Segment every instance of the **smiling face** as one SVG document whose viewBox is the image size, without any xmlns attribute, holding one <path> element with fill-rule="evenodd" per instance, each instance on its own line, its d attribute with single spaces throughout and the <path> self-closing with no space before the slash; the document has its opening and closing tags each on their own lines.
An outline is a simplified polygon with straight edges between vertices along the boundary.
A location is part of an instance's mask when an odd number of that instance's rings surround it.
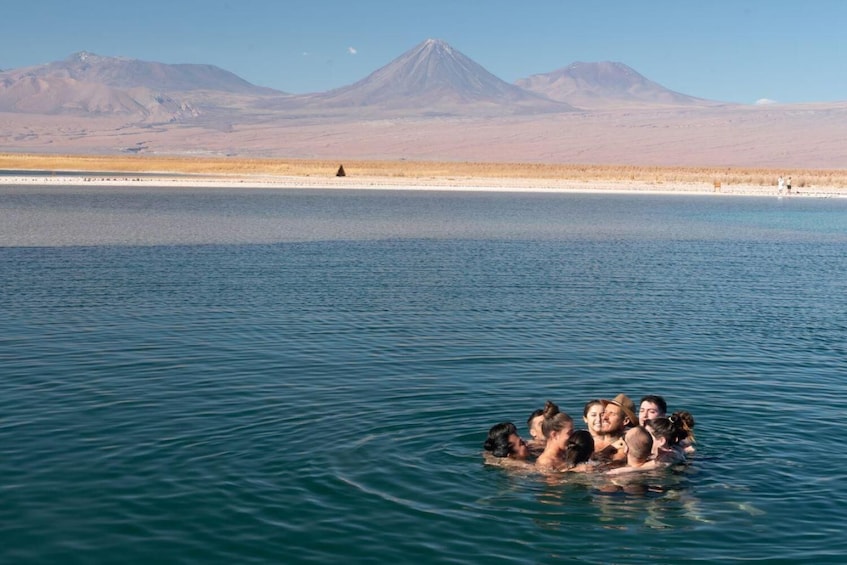
<svg viewBox="0 0 847 565">
<path fill-rule="evenodd" d="M 603 422 L 602 423 L 603 407 L 602 403 L 596 402 L 588 406 L 584 415 L 584 421 L 592 435 L 601 434 Z"/>
<path fill-rule="evenodd" d="M 647 420 L 662 417 L 666 417 L 664 413 L 656 403 L 646 400 L 640 404 L 638 417 L 639 421 L 639 425 L 644 426 L 646 421 Z"/>
<path fill-rule="evenodd" d="M 622 433 L 628 420 L 622 408 L 615 404 L 610 404 L 605 405 L 602 418 L 602 431 L 606 434 L 617 434 Z"/>
</svg>

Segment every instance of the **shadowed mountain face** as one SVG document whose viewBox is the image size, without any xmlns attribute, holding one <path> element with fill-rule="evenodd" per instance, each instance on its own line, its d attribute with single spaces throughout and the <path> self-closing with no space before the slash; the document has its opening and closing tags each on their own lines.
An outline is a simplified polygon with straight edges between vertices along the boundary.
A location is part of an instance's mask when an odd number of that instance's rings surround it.
<svg viewBox="0 0 847 565">
<path fill-rule="evenodd" d="M 508 114 L 513 113 L 561 112 L 574 110 L 567 104 L 554 101 L 501 80 L 442 40 L 428 39 L 358 82 L 348 86 L 303 98 L 310 106 L 335 108 L 350 107 L 396 110 L 401 109 L 450 114 L 483 112 Z"/>
<path fill-rule="evenodd" d="M 614 62 L 605 62 L 591 63 L 576 62 L 566 67 L 549 73 L 534 75 L 516 82 L 518 86 L 554 99 L 585 108 L 593 108 L 626 105 L 712 105 L 717 103 L 685 95 L 668 89 L 644 77 L 625 64 Z"/>
</svg>

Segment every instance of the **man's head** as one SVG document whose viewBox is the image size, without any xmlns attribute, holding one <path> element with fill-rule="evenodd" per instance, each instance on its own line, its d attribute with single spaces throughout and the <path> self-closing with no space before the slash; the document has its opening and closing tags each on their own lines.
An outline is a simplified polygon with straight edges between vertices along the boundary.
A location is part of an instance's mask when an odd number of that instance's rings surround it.
<svg viewBox="0 0 847 565">
<path fill-rule="evenodd" d="M 638 417 L 638 425 L 644 426 L 646 420 L 658 418 L 666 416 L 667 408 L 667 404 L 663 397 L 655 395 L 647 395 L 641 399 Z"/>
<path fill-rule="evenodd" d="M 637 426 L 627 431 L 624 437 L 627 450 L 628 460 L 633 460 L 639 462 L 644 462 L 648 460 L 652 453 L 653 439 L 649 432 L 643 426 Z"/>
<path fill-rule="evenodd" d="M 619 394 L 612 400 L 605 400 L 603 414 L 603 433 L 607 434 L 618 435 L 623 433 L 626 428 L 635 424 L 637 419 L 634 413 L 634 405 L 630 399 L 624 394 Z"/>
</svg>

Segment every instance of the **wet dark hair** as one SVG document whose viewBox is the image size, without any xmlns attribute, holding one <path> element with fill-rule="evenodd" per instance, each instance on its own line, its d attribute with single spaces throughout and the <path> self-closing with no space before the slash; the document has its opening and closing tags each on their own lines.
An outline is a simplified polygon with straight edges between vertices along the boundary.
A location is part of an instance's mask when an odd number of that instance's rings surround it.
<svg viewBox="0 0 847 565">
<path fill-rule="evenodd" d="M 512 446 L 509 440 L 511 435 L 519 435 L 516 426 L 511 422 L 501 422 L 490 428 L 488 435 L 483 445 L 484 449 L 491 452 L 495 457 L 508 457 L 512 452 Z"/>
<path fill-rule="evenodd" d="M 639 408 L 640 404 L 646 401 L 656 405 L 663 415 L 667 413 L 667 404 L 665 400 L 662 396 L 654 395 L 646 395 L 640 399 Z"/>
<path fill-rule="evenodd" d="M 588 412 L 591 406 L 595 404 L 599 404 L 601 407 L 605 407 L 605 405 L 603 401 L 599 399 L 595 399 L 587 402 L 584 407 L 583 413 L 583 417 L 587 417 Z"/>
<path fill-rule="evenodd" d="M 687 411 L 674 412 L 670 417 L 665 417 L 646 420 L 645 425 L 650 427 L 656 437 L 665 438 L 668 446 L 673 446 L 686 439 L 694 440 L 693 428 L 695 424 L 693 416 Z"/>
<path fill-rule="evenodd" d="M 594 440 L 590 433 L 586 430 L 579 430 L 574 432 L 566 442 L 566 448 L 564 458 L 563 458 L 567 468 L 571 468 L 579 464 L 589 460 L 594 450 Z"/>
</svg>

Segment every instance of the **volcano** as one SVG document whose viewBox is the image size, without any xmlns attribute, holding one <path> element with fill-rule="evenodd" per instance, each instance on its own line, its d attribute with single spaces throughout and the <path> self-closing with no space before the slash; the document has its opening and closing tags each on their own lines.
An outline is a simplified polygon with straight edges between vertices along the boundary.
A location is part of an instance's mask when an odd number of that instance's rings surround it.
<svg viewBox="0 0 847 565">
<path fill-rule="evenodd" d="M 573 107 L 566 103 L 550 99 L 499 79 L 477 63 L 442 40 L 428 39 L 354 84 L 311 96 L 310 103 L 324 107 L 340 108 L 345 107 L 374 108 L 385 110 L 404 110 L 427 113 L 464 114 L 490 113 L 511 114 L 573 111 Z"/>
</svg>

